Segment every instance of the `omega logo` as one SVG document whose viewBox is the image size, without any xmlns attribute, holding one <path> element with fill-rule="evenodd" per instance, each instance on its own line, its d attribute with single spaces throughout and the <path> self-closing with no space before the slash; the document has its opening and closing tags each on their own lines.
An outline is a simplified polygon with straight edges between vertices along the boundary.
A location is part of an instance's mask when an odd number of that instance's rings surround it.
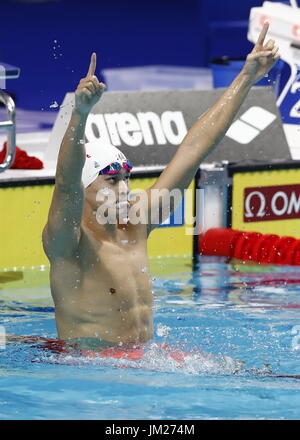
<svg viewBox="0 0 300 440">
<path fill-rule="evenodd" d="M 250 204 L 252 197 L 256 195 L 259 197 L 260 201 L 260 206 L 258 211 L 256 214 L 257 217 L 262 217 L 266 214 L 265 211 L 266 201 L 265 197 L 261 192 L 257 191 L 253 191 L 246 197 L 245 202 L 245 217 L 254 217 L 254 213 L 251 211 Z"/>
<path fill-rule="evenodd" d="M 246 187 L 244 197 L 244 221 L 258 221 L 273 220 L 291 218 L 300 218 L 300 185 L 288 185 L 280 187 L 279 186 L 273 187 L 247 188 Z"/>
</svg>

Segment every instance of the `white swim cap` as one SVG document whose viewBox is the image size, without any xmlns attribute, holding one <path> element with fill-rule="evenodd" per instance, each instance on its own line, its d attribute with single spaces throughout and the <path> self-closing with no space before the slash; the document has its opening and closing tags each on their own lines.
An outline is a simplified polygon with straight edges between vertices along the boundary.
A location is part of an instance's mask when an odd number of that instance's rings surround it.
<svg viewBox="0 0 300 440">
<path fill-rule="evenodd" d="M 86 159 L 85 164 L 83 168 L 82 175 L 82 182 L 85 188 L 91 184 L 98 176 L 100 171 L 112 163 L 117 162 L 121 164 L 127 160 L 124 154 L 117 148 L 111 144 L 103 143 L 100 141 L 96 141 L 85 144 L 86 154 Z"/>
</svg>

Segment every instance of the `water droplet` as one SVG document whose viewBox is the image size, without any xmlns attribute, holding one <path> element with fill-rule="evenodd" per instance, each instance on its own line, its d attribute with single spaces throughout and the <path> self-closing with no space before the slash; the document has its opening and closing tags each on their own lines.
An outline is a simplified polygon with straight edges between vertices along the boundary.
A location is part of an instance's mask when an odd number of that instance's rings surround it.
<svg viewBox="0 0 300 440">
<path fill-rule="evenodd" d="M 105 195 L 109 195 L 110 193 L 110 189 L 107 187 L 106 187 L 101 190 L 100 191 L 101 194 Z"/>
<path fill-rule="evenodd" d="M 59 103 L 58 105 L 57 101 L 55 101 L 48 107 L 53 108 L 55 108 L 59 107 Z"/>
</svg>

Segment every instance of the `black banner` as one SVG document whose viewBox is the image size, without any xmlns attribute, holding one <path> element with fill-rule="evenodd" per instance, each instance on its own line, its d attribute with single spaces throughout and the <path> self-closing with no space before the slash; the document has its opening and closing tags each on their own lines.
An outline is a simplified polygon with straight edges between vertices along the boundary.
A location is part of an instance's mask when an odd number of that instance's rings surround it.
<svg viewBox="0 0 300 440">
<path fill-rule="evenodd" d="M 135 166 L 166 165 L 170 161 L 190 127 L 221 97 L 225 89 L 204 90 L 191 90 L 162 91 L 152 92 L 106 92 L 101 99 L 94 107 L 88 119 L 85 133 L 88 141 L 93 141 L 99 139 L 111 143 L 122 150 L 128 158 L 132 160 Z M 206 158 L 205 162 L 220 162 L 225 159 L 230 162 L 256 160 L 267 161 L 275 159 L 291 159 L 290 151 L 284 133 L 281 120 L 271 88 L 253 87 L 241 108 L 237 117 L 227 133 L 215 150 Z M 56 162 L 59 146 L 69 121 L 74 97 L 74 93 L 69 93 L 61 106 L 51 135 L 49 147 L 44 160 Z M 212 119 L 211 125 L 215 124 Z"/>
</svg>

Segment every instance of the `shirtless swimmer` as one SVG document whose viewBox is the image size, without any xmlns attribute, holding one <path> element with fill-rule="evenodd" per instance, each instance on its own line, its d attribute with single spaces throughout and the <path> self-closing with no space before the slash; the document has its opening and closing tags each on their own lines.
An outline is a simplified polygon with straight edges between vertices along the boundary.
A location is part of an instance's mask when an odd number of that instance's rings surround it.
<svg viewBox="0 0 300 440">
<path fill-rule="evenodd" d="M 58 337 L 64 340 L 97 340 L 101 346 L 108 346 L 146 343 L 153 337 L 152 295 L 148 267 L 147 238 L 156 224 L 150 222 L 134 224 L 130 220 L 124 221 L 124 209 L 130 206 L 127 199 L 130 190 L 129 183 L 131 164 L 120 151 L 112 147 L 83 143 L 87 118 L 93 106 L 100 100 L 105 88 L 95 75 L 97 55 L 93 52 L 86 77 L 81 79 L 75 93 L 75 104 L 70 121 L 61 145 L 58 158 L 54 191 L 47 223 L 42 234 L 44 250 L 50 262 L 50 285 L 54 302 Z M 264 43 L 269 26 L 266 22 L 253 50 L 248 56 L 243 68 L 223 95 L 190 129 L 173 158 L 152 187 L 145 192 L 150 196 L 141 208 L 147 219 L 161 207 L 151 200 L 150 194 L 152 189 L 180 190 L 182 194 L 189 186 L 203 160 L 218 144 L 229 128 L 252 86 L 266 75 L 280 57 L 274 40 Z M 97 194 L 108 190 L 115 195 L 115 222 L 102 223 L 98 215 L 100 203 Z"/>
</svg>

